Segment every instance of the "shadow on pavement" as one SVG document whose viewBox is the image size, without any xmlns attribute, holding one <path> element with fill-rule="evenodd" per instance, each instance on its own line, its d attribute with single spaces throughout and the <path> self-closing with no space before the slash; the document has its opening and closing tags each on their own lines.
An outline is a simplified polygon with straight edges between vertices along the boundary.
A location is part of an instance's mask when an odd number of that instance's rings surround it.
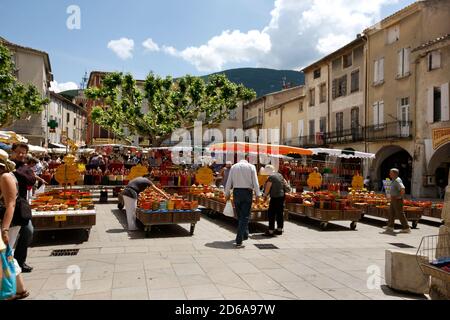
<svg viewBox="0 0 450 320">
<path fill-rule="evenodd" d="M 86 232 L 84 229 L 69 229 L 67 230 L 41 231 L 35 231 L 33 237 L 33 241 L 30 247 L 39 247 L 60 245 L 77 244 L 81 244 L 87 241 Z"/>
<path fill-rule="evenodd" d="M 231 240 L 227 241 L 215 241 L 210 243 L 206 243 L 205 246 L 210 248 L 223 249 L 234 249 L 236 248 L 234 240 Z"/>
<path fill-rule="evenodd" d="M 331 231 L 348 231 L 346 232 L 354 231 L 358 231 L 356 230 L 351 230 L 350 227 L 346 227 L 329 222 L 325 230 L 322 230 L 320 225 L 320 221 L 319 221 L 305 217 L 295 216 L 290 216 L 289 220 L 286 222 L 291 222 L 300 226 L 304 227 L 308 229 L 320 231 L 324 232 Z M 348 221 L 348 225 L 350 226 L 351 221 Z"/>
<path fill-rule="evenodd" d="M 418 300 L 428 300 L 426 296 L 425 295 L 417 294 L 412 294 L 399 291 L 391 289 L 391 288 L 386 285 L 382 285 L 381 288 L 381 289 L 385 295 L 390 296 L 400 297 L 402 298 Z"/>
<path fill-rule="evenodd" d="M 206 215 L 202 215 L 202 219 L 208 220 L 209 221 L 233 233 L 236 233 L 238 223 L 236 219 L 229 217 L 225 216 L 222 214 L 213 214 L 212 216 L 209 214 L 204 214 Z M 267 228 L 263 223 L 259 222 L 250 222 L 249 225 L 249 232 L 252 233 L 258 233 L 265 232 Z"/>
<path fill-rule="evenodd" d="M 146 238 L 144 229 L 144 225 L 137 219 L 136 223 L 139 229 L 140 230 L 134 231 L 128 231 L 127 219 L 125 211 L 117 209 L 113 209 L 112 212 L 119 222 L 124 229 L 110 229 L 105 232 L 114 234 L 127 232 L 130 240 L 139 239 L 144 239 Z M 156 225 L 151 227 L 151 230 L 149 238 L 164 238 L 183 237 L 190 236 L 190 231 L 186 229 L 179 225 Z"/>
</svg>

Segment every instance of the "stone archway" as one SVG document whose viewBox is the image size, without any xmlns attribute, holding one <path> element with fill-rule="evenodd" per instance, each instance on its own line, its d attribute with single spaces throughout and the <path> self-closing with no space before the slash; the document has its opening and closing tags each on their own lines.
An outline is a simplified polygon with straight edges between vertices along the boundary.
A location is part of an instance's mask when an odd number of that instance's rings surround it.
<svg viewBox="0 0 450 320">
<path fill-rule="evenodd" d="M 446 186 L 450 183 L 448 181 L 450 166 L 450 143 L 447 143 L 434 152 L 427 166 L 427 170 L 428 174 L 435 176 L 436 190 L 439 196 L 442 196 Z"/>
<path fill-rule="evenodd" d="M 412 157 L 408 151 L 403 148 L 399 146 L 393 145 L 383 147 L 376 153 L 376 157 L 372 164 L 372 181 L 377 181 L 379 190 L 381 190 L 382 184 L 382 180 L 386 179 L 389 175 L 389 170 L 394 167 L 400 169 L 400 176 L 405 186 L 407 195 L 411 193 L 412 169 Z"/>
</svg>

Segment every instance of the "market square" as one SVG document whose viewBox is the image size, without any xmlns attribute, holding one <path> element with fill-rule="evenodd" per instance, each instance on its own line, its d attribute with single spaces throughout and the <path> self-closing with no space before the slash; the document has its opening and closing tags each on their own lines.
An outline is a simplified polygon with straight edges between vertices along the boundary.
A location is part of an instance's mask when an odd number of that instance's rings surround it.
<svg viewBox="0 0 450 320">
<path fill-rule="evenodd" d="M 239 308 L 230 304 L 230 314 L 271 313 L 270 300 L 450 300 L 450 90 L 450 2 L 446 0 L 399 0 L 392 4 L 379 0 L 368 6 L 347 1 L 336 2 L 281 0 L 252 4 L 238 0 L 220 3 L 203 3 L 199 0 L 146 3 L 140 0 L 126 7 L 109 2 L 58 4 L 45 0 L 30 6 L 20 1 L 0 6 L 0 300 L 179 300 L 175 315 L 212 316 L 211 305 L 195 306 L 189 302 L 201 300 L 266 301 L 267 305 Z M 53 18 L 40 24 L 36 16 L 44 13 Z M 93 14 L 102 11 L 110 20 Z M 28 18 L 19 15 L 24 10 L 30 13 Z"/>
</svg>

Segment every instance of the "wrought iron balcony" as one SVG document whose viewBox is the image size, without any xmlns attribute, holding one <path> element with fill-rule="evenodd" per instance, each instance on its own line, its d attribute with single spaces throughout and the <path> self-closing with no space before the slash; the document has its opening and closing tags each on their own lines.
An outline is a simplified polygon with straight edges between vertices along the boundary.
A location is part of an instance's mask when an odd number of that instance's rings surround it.
<svg viewBox="0 0 450 320">
<path fill-rule="evenodd" d="M 326 144 L 343 144 L 357 142 L 364 141 L 364 128 L 361 126 L 359 126 L 354 128 L 342 130 L 338 130 L 331 132 L 326 133 L 325 136 L 325 140 Z"/>
<path fill-rule="evenodd" d="M 286 139 L 283 140 L 283 144 L 292 146 L 297 147 L 320 147 L 325 145 L 325 133 L 318 133 L 315 135 L 311 135 L 298 137 L 294 138 Z"/>
<path fill-rule="evenodd" d="M 244 130 L 254 127 L 258 125 L 262 125 L 263 123 L 263 118 L 258 116 L 249 119 L 245 121 L 244 120 L 243 126 Z"/>
<path fill-rule="evenodd" d="M 369 141 L 390 140 L 407 139 L 412 139 L 412 121 L 397 121 L 375 125 L 370 126 L 366 127 L 366 140 Z"/>
</svg>

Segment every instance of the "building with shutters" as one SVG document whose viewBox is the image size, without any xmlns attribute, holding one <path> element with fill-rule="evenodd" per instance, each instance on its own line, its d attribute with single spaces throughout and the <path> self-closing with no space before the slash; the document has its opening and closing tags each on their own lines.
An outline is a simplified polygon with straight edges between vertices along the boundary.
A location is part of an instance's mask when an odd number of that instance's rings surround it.
<svg viewBox="0 0 450 320">
<path fill-rule="evenodd" d="M 5 39 L 0 37 L 0 42 L 10 50 L 16 70 L 16 77 L 18 81 L 24 84 L 31 84 L 35 86 L 43 98 L 49 98 L 49 92 L 50 82 L 53 81 L 53 76 L 49 56 L 46 52 L 27 47 L 13 43 Z M 46 129 L 48 120 L 46 117 L 46 111 L 39 114 L 32 114 L 29 118 L 17 120 L 9 128 L 2 128 L 2 130 L 13 131 L 22 135 L 27 138 L 31 145 L 46 146 L 47 138 L 47 133 Z"/>
<path fill-rule="evenodd" d="M 446 68 L 449 59 L 448 50 L 442 49 L 447 40 L 438 40 L 450 33 L 450 2 L 445 0 L 418 1 L 386 18 L 375 25 L 365 30 L 367 71 L 366 95 L 367 125 L 365 129 L 365 140 L 368 146 L 368 151 L 377 154 L 370 168 L 372 182 L 381 187 L 382 180 L 388 177 L 390 167 L 397 167 L 405 185 L 407 193 L 416 196 L 437 196 L 437 191 L 435 178 L 437 165 L 430 165 L 430 161 L 443 161 L 448 176 L 448 163 L 450 159 L 433 160 L 428 158 L 433 154 L 429 148 L 434 130 L 440 128 L 448 128 L 448 85 L 450 74 Z M 434 47 L 438 48 L 436 53 L 431 52 Z M 443 145 L 438 148 L 447 148 L 442 140 Z"/>
</svg>

